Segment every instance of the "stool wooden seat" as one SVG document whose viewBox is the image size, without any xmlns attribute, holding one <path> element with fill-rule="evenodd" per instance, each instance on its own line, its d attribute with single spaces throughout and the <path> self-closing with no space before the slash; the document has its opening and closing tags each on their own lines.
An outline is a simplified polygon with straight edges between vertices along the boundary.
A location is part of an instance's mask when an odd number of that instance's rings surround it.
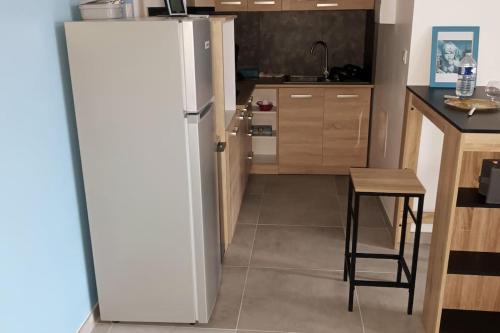
<svg viewBox="0 0 500 333">
<path fill-rule="evenodd" d="M 409 290 L 408 308 L 407 313 L 412 314 L 416 278 L 419 247 L 422 221 L 425 190 L 413 171 L 408 169 L 385 169 L 351 168 L 350 173 L 346 234 L 344 270 L 344 281 L 350 280 L 348 311 L 353 311 L 353 301 L 355 286 L 363 286 L 405 288 Z M 404 197 L 403 216 L 401 227 L 401 233 L 400 246 L 398 254 L 363 253 L 357 252 L 358 232 L 358 221 L 361 196 L 379 196 Z M 356 279 L 356 258 L 383 259 L 396 260 L 398 264 L 396 281 L 373 281 Z M 404 257 L 408 215 L 414 220 L 416 226 L 411 271 Z M 410 206 L 410 198 L 418 198 L 418 211 L 415 216 Z M 403 271 L 408 282 L 402 282 Z M 351 247 L 351 225 L 352 227 L 352 250 Z"/>
<path fill-rule="evenodd" d="M 358 168 L 351 168 L 350 172 L 355 191 L 358 193 L 371 193 L 402 194 L 425 194 L 425 189 L 420 182 L 413 171 L 409 169 L 392 169 Z"/>
</svg>

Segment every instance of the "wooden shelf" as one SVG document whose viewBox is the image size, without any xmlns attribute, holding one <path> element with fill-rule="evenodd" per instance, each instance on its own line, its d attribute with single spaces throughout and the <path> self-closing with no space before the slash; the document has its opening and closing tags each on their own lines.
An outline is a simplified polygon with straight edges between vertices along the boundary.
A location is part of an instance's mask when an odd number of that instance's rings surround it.
<svg viewBox="0 0 500 333">
<path fill-rule="evenodd" d="M 277 162 L 277 156 L 275 155 L 269 155 L 259 154 L 255 154 L 253 157 L 253 163 L 258 164 L 276 164 Z"/>
<path fill-rule="evenodd" d="M 272 110 L 268 111 L 260 111 L 259 107 L 257 106 L 252 106 L 251 111 L 254 114 L 260 115 L 261 114 L 276 114 L 277 112 L 277 107 L 275 106 L 273 106 Z"/>
<path fill-rule="evenodd" d="M 500 312 L 471 311 L 461 310 L 443 309 L 441 318 L 440 333 L 479 333 L 496 332 L 500 326 Z"/>
<path fill-rule="evenodd" d="M 278 172 L 277 156 L 275 155 L 254 154 L 253 158 L 252 163 L 251 173 L 256 174 L 277 174 Z"/>
<path fill-rule="evenodd" d="M 277 132 L 278 131 L 274 130 L 272 131 L 272 135 L 255 135 L 255 134 L 251 137 L 256 138 L 276 138 L 277 134 Z"/>
<path fill-rule="evenodd" d="M 494 276 L 500 276 L 500 253 L 482 252 L 450 251 L 448 267 L 448 274 L 465 275 Z"/>
<path fill-rule="evenodd" d="M 478 192 L 478 188 L 459 188 L 456 206 L 459 207 L 482 208 L 500 208 L 500 204 L 492 204 L 486 203 L 486 198 Z"/>
</svg>

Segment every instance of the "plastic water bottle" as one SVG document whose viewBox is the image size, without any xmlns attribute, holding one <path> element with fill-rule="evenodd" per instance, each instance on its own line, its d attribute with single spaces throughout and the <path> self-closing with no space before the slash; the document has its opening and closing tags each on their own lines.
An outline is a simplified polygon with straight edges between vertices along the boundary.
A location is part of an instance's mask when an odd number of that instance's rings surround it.
<svg viewBox="0 0 500 333">
<path fill-rule="evenodd" d="M 476 77 L 477 65 L 470 52 L 469 51 L 461 61 L 458 68 L 458 79 L 456 85 L 456 95 L 460 97 L 469 97 L 473 95 L 475 89 L 476 81 Z"/>
</svg>

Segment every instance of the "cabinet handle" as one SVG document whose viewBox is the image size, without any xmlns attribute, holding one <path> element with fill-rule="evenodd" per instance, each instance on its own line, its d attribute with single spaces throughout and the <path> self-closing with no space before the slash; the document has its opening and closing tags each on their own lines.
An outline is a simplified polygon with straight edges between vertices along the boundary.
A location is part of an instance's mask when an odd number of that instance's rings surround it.
<svg viewBox="0 0 500 333">
<path fill-rule="evenodd" d="M 290 95 L 290 98 L 295 99 L 308 99 L 313 97 L 312 95 L 308 94 L 294 94 Z"/>
<path fill-rule="evenodd" d="M 323 7 L 338 7 L 338 3 L 318 3 L 317 2 L 316 7 L 320 8 Z"/>
<path fill-rule="evenodd" d="M 235 136 L 237 135 L 239 131 L 239 127 L 234 127 L 232 131 L 231 130 L 230 135 Z"/>
<path fill-rule="evenodd" d="M 386 114 L 385 129 L 384 146 L 384 157 L 386 157 L 387 150 L 388 136 L 389 120 L 389 116 L 387 112 L 383 112 Z"/>
<path fill-rule="evenodd" d="M 240 5 L 243 3 L 240 1 L 221 1 L 221 3 L 220 1 L 221 5 Z"/>
<path fill-rule="evenodd" d="M 340 99 L 352 99 L 359 98 L 359 95 L 355 94 L 341 94 L 337 95 L 337 98 Z"/>
<path fill-rule="evenodd" d="M 257 0 L 259 1 L 254 1 L 254 4 L 257 5 L 274 5 L 276 4 L 275 1 L 267 1 Z"/>
<path fill-rule="evenodd" d="M 360 112 L 359 116 L 358 127 L 358 135 L 356 147 L 359 147 L 361 138 L 362 118 L 363 120 L 363 112 Z"/>
</svg>

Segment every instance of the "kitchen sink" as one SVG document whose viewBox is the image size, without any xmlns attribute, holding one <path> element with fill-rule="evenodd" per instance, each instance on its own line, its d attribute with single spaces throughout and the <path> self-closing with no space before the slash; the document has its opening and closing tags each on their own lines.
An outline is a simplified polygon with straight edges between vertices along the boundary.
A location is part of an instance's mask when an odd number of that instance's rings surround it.
<svg viewBox="0 0 500 333">
<path fill-rule="evenodd" d="M 322 76 L 314 76 L 294 75 L 285 75 L 284 78 L 284 83 L 303 83 L 320 82 L 324 82 L 326 81 L 324 77 Z"/>
</svg>

